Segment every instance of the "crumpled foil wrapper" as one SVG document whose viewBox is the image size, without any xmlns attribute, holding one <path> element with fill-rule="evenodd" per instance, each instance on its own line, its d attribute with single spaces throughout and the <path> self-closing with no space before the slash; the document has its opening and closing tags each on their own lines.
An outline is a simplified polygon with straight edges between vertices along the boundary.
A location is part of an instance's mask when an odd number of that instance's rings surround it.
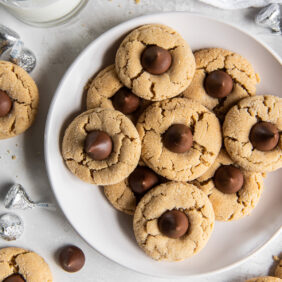
<svg viewBox="0 0 282 282">
<path fill-rule="evenodd" d="M 9 59 L 12 63 L 16 64 L 24 69 L 28 72 L 30 72 L 35 68 L 36 64 L 36 58 L 33 52 L 30 50 L 26 48 L 24 48 L 24 45 L 22 41 L 18 40 L 14 45 L 11 50 L 10 53 L 10 59 Z"/>
<path fill-rule="evenodd" d="M 24 69 L 28 72 L 30 72 L 35 68 L 36 64 L 36 58 L 33 52 L 30 50 L 24 47 L 24 43 L 20 40 L 20 36 L 14 31 L 7 27 L 1 24 L 0 25 L 0 59 L 2 58 L 2 60 L 5 54 L 5 59 L 6 59 L 18 65 Z"/>
<path fill-rule="evenodd" d="M 198 0 L 200 1 L 210 5 L 214 6 L 218 8 L 225 9 L 231 9 L 229 10 L 236 9 L 240 9 L 252 7 L 263 7 L 270 4 L 275 3 L 282 4 L 282 1 L 280 0 Z"/>
<path fill-rule="evenodd" d="M 278 34 L 281 34 L 281 21 L 280 6 L 277 4 L 271 4 L 261 9 L 255 18 L 255 22 L 259 25 L 261 26 L 270 28 L 272 31 Z"/>
<path fill-rule="evenodd" d="M 50 209 L 54 210 L 55 208 L 53 204 L 47 203 L 35 202 L 30 199 L 25 190 L 20 184 L 13 184 L 6 195 L 4 200 L 4 204 L 5 208 L 10 209 L 16 209 L 23 210 L 32 209 L 36 207 L 38 207 Z"/>
<path fill-rule="evenodd" d="M 0 238 L 1 238 L 8 241 L 12 241 L 17 239 L 20 238 L 24 231 L 24 225 L 22 219 L 16 215 L 11 213 L 7 213 L 0 216 Z"/>
<path fill-rule="evenodd" d="M 5 26 L 1 24 L 0 25 L 0 57 L 7 49 L 11 48 L 20 37 L 19 36 L 16 32 Z"/>
<path fill-rule="evenodd" d="M 240 9 L 252 7 L 265 7 L 259 11 L 255 18 L 255 23 L 261 26 L 270 28 L 273 32 L 277 34 L 281 34 L 281 19 L 280 8 L 279 4 L 282 4 L 282 0 L 198 0 L 200 1 L 218 8 L 232 10 L 236 9 Z"/>
</svg>

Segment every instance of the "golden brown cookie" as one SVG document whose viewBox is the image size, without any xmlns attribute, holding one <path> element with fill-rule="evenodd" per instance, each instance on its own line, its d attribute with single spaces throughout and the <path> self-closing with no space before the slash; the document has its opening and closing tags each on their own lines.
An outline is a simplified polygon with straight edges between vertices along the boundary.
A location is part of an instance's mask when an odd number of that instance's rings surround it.
<svg viewBox="0 0 282 282">
<path fill-rule="evenodd" d="M 135 95 L 121 83 L 117 76 L 114 65 L 110 65 L 101 71 L 95 76 L 90 85 L 88 89 L 86 103 L 87 109 L 91 109 L 99 107 L 104 108 L 114 109 L 118 110 L 122 112 L 121 106 L 117 108 L 115 108 L 115 104 L 119 102 L 117 101 L 118 97 L 115 99 L 116 93 L 120 98 L 123 94 L 124 93 L 130 95 Z M 132 106 L 135 110 L 134 103 L 138 103 L 138 106 L 136 106 L 136 110 L 130 113 L 124 112 L 134 123 L 136 122 L 139 116 L 144 110 L 151 102 L 138 97 L 134 98 L 139 100 L 137 101 L 130 101 L 130 97 L 127 97 L 129 101 L 127 102 L 128 104 L 123 107 L 130 108 L 131 103 L 131 109 L 128 111 L 132 111 Z M 123 93 L 120 92 L 123 91 Z"/>
<path fill-rule="evenodd" d="M 277 266 L 276 266 L 274 275 L 277 277 L 281 278 L 282 280 L 282 259 L 280 259 L 280 260 Z"/>
<path fill-rule="evenodd" d="M 140 156 L 141 146 L 139 137 L 135 127 L 132 123 L 126 116 L 119 112 L 114 110 L 101 108 L 97 108 L 87 111 L 81 114 L 73 120 L 66 130 L 63 140 L 62 149 L 62 154 L 66 164 L 70 171 L 82 180 L 89 183 L 100 185 L 108 185 L 118 183 L 124 179 L 134 170 L 138 163 Z M 106 133 L 111 139 L 113 144 L 111 153 L 106 159 L 100 160 L 95 160 L 85 152 L 85 141 L 88 135 L 95 130 L 102 131 Z"/>
<path fill-rule="evenodd" d="M 282 129 L 282 100 L 281 98 L 269 95 L 265 95 L 263 96 L 256 96 L 243 99 L 236 105 L 230 109 L 225 118 L 223 126 L 223 133 L 225 148 L 232 159 L 240 166 L 250 171 L 265 172 L 274 171 L 282 166 L 282 137 L 281 133 Z M 278 143 L 276 147 L 269 151 L 263 151 L 254 147 L 253 143 L 250 140 L 250 134 L 253 126 L 261 122 L 269 122 L 276 126 L 278 130 Z M 266 135 L 266 139 L 270 140 L 267 132 L 263 131 L 259 133 L 258 139 L 260 140 L 263 135 Z"/>
<path fill-rule="evenodd" d="M 120 79 L 126 87 L 130 88 L 137 95 L 145 99 L 153 101 L 159 101 L 164 99 L 173 97 L 179 94 L 187 88 L 191 81 L 195 71 L 195 60 L 190 48 L 184 39 L 174 30 L 168 26 L 157 24 L 149 24 L 140 27 L 134 30 L 125 37 L 118 50 L 116 55 L 115 64 L 117 73 Z M 153 74 L 144 69 L 142 62 L 142 57 L 144 50 L 151 46 L 158 46 L 165 50 L 169 51 L 172 61 L 168 70 L 160 74 Z"/>
<path fill-rule="evenodd" d="M 133 223 L 134 231 L 137 242 L 142 249 L 152 258 L 156 260 L 179 261 L 194 255 L 200 251 L 207 243 L 211 235 L 214 224 L 214 213 L 210 202 L 205 194 L 194 185 L 180 182 L 168 182 L 152 189 L 142 198 L 137 206 L 134 216 Z M 176 210 L 187 216 L 189 222 L 188 229 L 180 238 L 172 238 L 165 235 L 160 231 L 160 226 L 159 219 L 168 211 Z"/>
<path fill-rule="evenodd" d="M 3 116 L 0 112 L 0 139 L 4 139 L 16 136 L 22 133 L 30 127 L 34 120 L 36 115 L 39 99 L 38 90 L 36 84 L 27 72 L 18 66 L 6 61 L 0 61 L 0 98 L 3 99 L 6 97 L 6 102 L 10 103 L 10 105 L 7 109 L 6 113 L 5 115 L 4 110 L 1 106 Z"/>
<path fill-rule="evenodd" d="M 190 181 L 195 179 L 206 172 L 216 159 L 222 145 L 221 130 L 219 122 L 215 115 L 205 107 L 194 100 L 182 98 L 172 98 L 174 99 L 157 102 L 148 107 L 140 117 L 136 126 L 142 143 L 142 150 L 141 155 L 144 162 L 158 174 L 168 179 L 178 181 Z M 174 153 L 165 146 L 163 137 L 171 126 L 176 124 L 180 124 L 190 128 L 192 134 L 193 142 L 191 148 L 183 153 Z"/>
<path fill-rule="evenodd" d="M 144 194 L 157 185 L 166 181 L 164 178 L 158 175 L 146 166 L 142 160 L 140 160 L 139 164 L 135 170 L 128 177 L 122 181 L 116 184 L 112 185 L 104 186 L 104 192 L 106 197 L 113 207 L 120 211 L 130 215 L 133 215 L 137 204 Z"/>
<path fill-rule="evenodd" d="M 20 248 L 12 247 L 0 249 L 0 281 L 2 281 L 6 278 L 10 277 L 12 275 L 19 275 L 28 282 L 53 282 L 52 274 L 47 263 L 44 260 L 44 259 L 37 254 L 33 252 Z"/>
<path fill-rule="evenodd" d="M 250 172 L 243 169 L 239 168 L 243 176 L 244 180 L 242 188 L 237 192 L 229 193 L 233 191 L 222 191 L 216 188 L 214 178 L 216 172 L 220 167 L 227 166 L 236 166 L 223 148 L 214 163 L 206 173 L 195 180 L 193 183 L 207 195 L 213 206 L 216 220 L 223 221 L 227 221 L 236 220 L 250 214 L 257 204 L 263 191 L 263 177 L 261 173 Z M 237 179 L 232 174 L 233 182 Z"/>
<path fill-rule="evenodd" d="M 217 116 L 223 121 L 226 112 L 241 99 L 247 97 L 255 95 L 256 89 L 256 84 L 258 83 L 259 79 L 252 66 L 245 58 L 231 51 L 219 48 L 207 48 L 194 52 L 196 64 L 196 71 L 193 79 L 189 87 L 183 92 L 183 96 L 189 98 L 194 99 L 198 101 L 209 109 L 214 111 Z M 233 88 L 230 94 L 223 98 L 216 98 L 209 95 L 205 87 L 205 79 L 212 71 L 222 70 L 228 74 L 233 80 Z"/>
<path fill-rule="evenodd" d="M 263 276 L 265 277 L 260 277 L 252 278 L 245 281 L 247 282 L 281 282 L 282 280 L 282 279 L 275 277 L 267 276 Z"/>
<path fill-rule="evenodd" d="M 106 197 L 112 206 L 118 210 L 124 213 L 131 215 L 133 215 L 136 207 L 136 197 L 133 192 L 130 188 L 128 184 L 128 178 L 126 178 L 126 179 L 116 184 L 104 186 L 104 193 Z"/>
</svg>

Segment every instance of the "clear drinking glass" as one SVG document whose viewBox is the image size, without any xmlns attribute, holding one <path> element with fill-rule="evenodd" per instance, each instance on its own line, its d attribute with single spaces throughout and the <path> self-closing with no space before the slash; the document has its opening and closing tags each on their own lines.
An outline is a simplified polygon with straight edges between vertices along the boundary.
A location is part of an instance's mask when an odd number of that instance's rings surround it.
<svg viewBox="0 0 282 282">
<path fill-rule="evenodd" d="M 0 0 L 0 3 L 12 14 L 20 20 L 28 24 L 35 26 L 43 27 L 47 27 L 59 24 L 65 22 L 81 10 L 84 6 L 88 0 Z"/>
</svg>

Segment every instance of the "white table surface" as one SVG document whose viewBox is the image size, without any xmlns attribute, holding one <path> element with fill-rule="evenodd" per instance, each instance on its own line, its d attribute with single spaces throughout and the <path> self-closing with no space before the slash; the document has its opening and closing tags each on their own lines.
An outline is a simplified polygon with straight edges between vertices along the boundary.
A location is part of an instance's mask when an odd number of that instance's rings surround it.
<svg viewBox="0 0 282 282">
<path fill-rule="evenodd" d="M 0 141 L 0 214 L 4 213 L 3 198 L 10 184 L 17 182 L 22 184 L 34 200 L 41 200 L 55 202 L 46 173 L 44 159 L 44 127 L 49 105 L 58 84 L 64 73 L 75 58 L 91 41 L 110 28 L 128 19 L 145 14 L 166 11 L 188 11 L 203 14 L 229 22 L 246 30 L 262 41 L 266 43 L 282 57 L 282 36 L 273 36 L 267 29 L 257 26 L 252 19 L 259 9 L 254 8 L 234 11 L 223 11 L 195 1 L 181 0 L 141 0 L 140 4 L 135 4 L 134 0 L 90 0 L 85 9 L 75 18 L 68 23 L 64 25 L 46 29 L 34 28 L 21 23 L 0 7 L 0 23 L 8 26 L 19 33 L 26 46 L 33 50 L 38 58 L 37 67 L 31 74 L 39 86 L 40 94 L 40 106 L 36 121 L 32 128 L 22 135 L 12 139 Z M 36 251 L 46 259 L 50 266 L 54 276 L 54 281 L 78 281 L 82 282 L 103 281 L 132 281 L 136 282 L 151 281 L 173 281 L 145 276 L 122 267 L 106 258 L 87 245 L 72 228 L 58 207 L 56 212 L 41 210 L 19 211 L 15 212 L 22 217 L 25 223 L 25 231 L 23 236 L 15 242 L 7 242 L 0 239 L 0 247 L 11 246 L 20 246 Z M 201 278 L 185 279 L 185 281 L 229 281 L 233 282 L 256 276 L 267 275 L 273 264 L 272 255 L 279 255 L 282 250 L 282 231 L 278 236 L 264 248 L 241 265 L 222 273 Z M 86 265 L 80 272 L 73 274 L 66 273 L 58 266 L 56 258 L 56 251 L 65 244 L 73 244 L 82 248 L 86 256 Z"/>
</svg>

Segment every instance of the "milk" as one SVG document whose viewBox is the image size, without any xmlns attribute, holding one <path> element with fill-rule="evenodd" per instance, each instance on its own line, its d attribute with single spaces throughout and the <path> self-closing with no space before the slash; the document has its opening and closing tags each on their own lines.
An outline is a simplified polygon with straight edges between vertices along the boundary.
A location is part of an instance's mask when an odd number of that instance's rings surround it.
<svg viewBox="0 0 282 282">
<path fill-rule="evenodd" d="M 14 15 L 18 18 L 25 22 L 37 24 L 44 23 L 48 23 L 57 21 L 69 16 L 75 11 L 77 10 L 81 3 L 86 1 L 80 0 L 23 0 L 19 1 L 11 0 L 5 0 L 2 2 L 0 2 L 4 4 L 7 9 Z"/>
</svg>

